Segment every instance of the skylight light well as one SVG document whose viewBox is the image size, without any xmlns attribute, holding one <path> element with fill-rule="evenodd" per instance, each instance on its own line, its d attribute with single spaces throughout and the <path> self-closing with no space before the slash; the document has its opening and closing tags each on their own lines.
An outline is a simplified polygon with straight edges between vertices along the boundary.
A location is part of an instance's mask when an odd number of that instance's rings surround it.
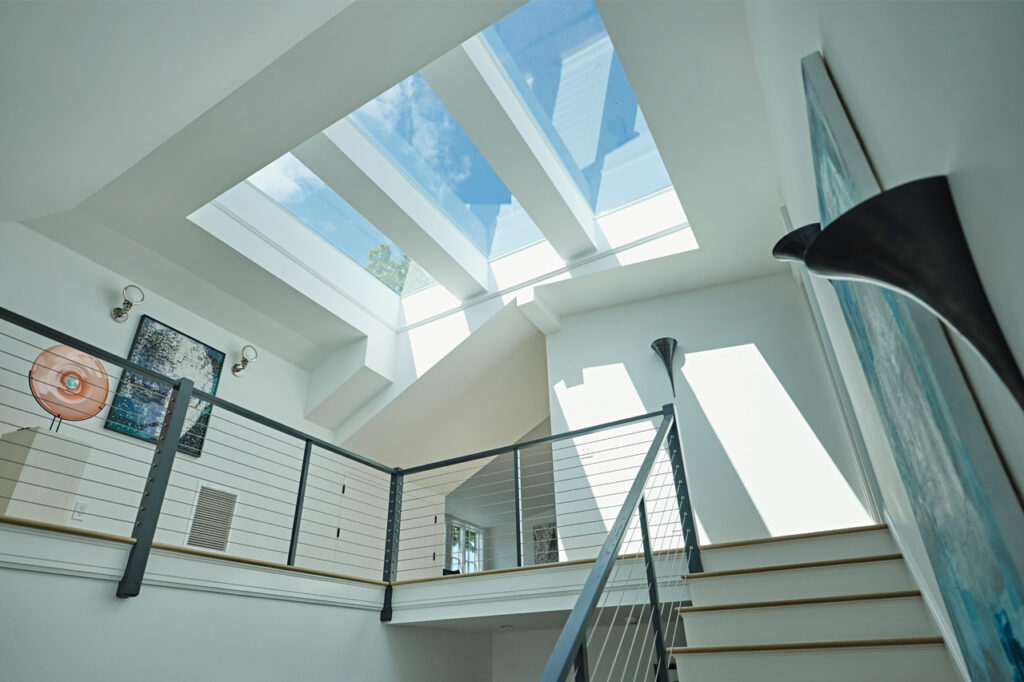
<svg viewBox="0 0 1024 682">
<path fill-rule="evenodd" d="M 494 258 L 542 239 L 543 235 L 419 73 L 407 78 L 351 114 L 348 118 L 375 143 L 418 188 L 433 201 L 484 256 Z"/>
<path fill-rule="evenodd" d="M 433 283 L 433 279 L 398 247 L 293 155 L 289 152 L 251 176 L 249 182 L 340 251 L 357 263 L 395 293 L 402 295 L 418 290 Z"/>
<path fill-rule="evenodd" d="M 534 118 L 595 213 L 608 211 L 672 185 L 618 57 L 594 3 L 534 0 L 484 30 L 483 36 Z"/>
<path fill-rule="evenodd" d="M 510 286 L 511 257 L 532 280 L 573 265 L 581 253 L 598 256 L 654 234 L 684 227 L 683 211 L 660 210 L 675 197 L 668 174 L 599 14 L 592 0 L 533 0 L 477 35 L 465 48 L 468 59 L 458 68 L 478 68 L 482 79 L 475 90 L 461 90 L 465 72 L 428 71 L 453 109 L 452 113 L 419 72 L 410 75 L 297 148 L 251 176 L 247 183 L 400 296 L 420 291 L 438 282 L 411 260 L 405 248 L 431 267 L 460 302 Z M 306 240 L 305 255 L 297 256 L 278 232 L 275 242 L 320 278 L 339 284 L 338 269 L 349 265 L 329 258 L 315 264 L 318 242 Z M 585 233 L 586 249 L 562 245 L 552 270 L 538 254 L 557 253 L 544 235 L 562 235 L 565 219 Z M 502 172 L 528 198 L 529 214 L 456 120 L 458 114 Z M 649 241 L 640 253 L 618 257 L 621 264 L 696 247 L 691 238 L 684 248 Z M 511 123 L 485 138 L 481 122 L 505 113 Z M 355 291 L 363 274 L 353 270 L 354 278 L 344 280 L 345 295 L 360 301 L 368 292 Z M 247 215 L 248 225 L 271 224 L 282 215 L 269 205 L 266 215 Z M 527 167 L 538 174 L 536 183 L 522 172 Z M 496 156 L 509 149 L 524 156 Z M 543 233 L 533 218 L 546 221 Z M 496 161 L 514 158 L 507 166 Z"/>
</svg>

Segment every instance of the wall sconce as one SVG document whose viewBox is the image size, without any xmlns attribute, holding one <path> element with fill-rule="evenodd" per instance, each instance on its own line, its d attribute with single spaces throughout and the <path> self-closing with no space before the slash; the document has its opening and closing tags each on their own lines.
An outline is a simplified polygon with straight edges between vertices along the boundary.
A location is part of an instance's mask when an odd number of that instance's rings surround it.
<svg viewBox="0 0 1024 682">
<path fill-rule="evenodd" d="M 241 352 L 241 360 L 232 366 L 232 372 L 234 376 L 239 377 L 243 374 L 249 364 L 257 359 L 258 355 L 257 349 L 253 346 L 247 344 L 242 347 Z"/>
<path fill-rule="evenodd" d="M 667 371 L 672 389 L 673 398 L 676 396 L 674 384 L 673 361 L 674 354 L 678 344 L 676 339 L 668 337 L 662 337 L 652 342 L 651 347 L 654 352 L 660 357 Z"/>
<path fill-rule="evenodd" d="M 133 284 L 129 284 L 123 288 L 123 303 L 111 311 L 111 316 L 114 321 L 120 323 L 127 321 L 129 312 L 133 306 L 144 302 L 144 293 L 141 288 Z"/>
</svg>

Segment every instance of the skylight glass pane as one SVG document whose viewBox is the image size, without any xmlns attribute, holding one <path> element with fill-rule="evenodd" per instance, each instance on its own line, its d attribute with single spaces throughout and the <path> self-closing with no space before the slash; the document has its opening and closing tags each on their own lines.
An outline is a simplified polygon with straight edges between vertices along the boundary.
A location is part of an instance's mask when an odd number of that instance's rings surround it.
<svg viewBox="0 0 1024 682">
<path fill-rule="evenodd" d="M 434 280 L 421 268 L 411 261 L 404 252 L 289 152 L 251 176 L 249 182 L 340 251 L 361 266 L 397 294 L 407 294 L 431 284 Z"/>
<path fill-rule="evenodd" d="M 596 214 L 615 208 L 670 186 L 671 182 L 595 5 L 591 1 L 533 0 L 487 29 L 482 33 L 517 90 Z"/>
<path fill-rule="evenodd" d="M 447 216 L 481 253 L 491 259 L 544 238 L 539 230 L 423 78 L 415 73 L 348 116 Z"/>
</svg>

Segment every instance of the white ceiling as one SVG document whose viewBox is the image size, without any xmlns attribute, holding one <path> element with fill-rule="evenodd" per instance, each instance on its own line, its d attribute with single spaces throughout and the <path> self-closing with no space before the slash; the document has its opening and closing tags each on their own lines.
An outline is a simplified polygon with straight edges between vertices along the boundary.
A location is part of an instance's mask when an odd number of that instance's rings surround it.
<svg viewBox="0 0 1024 682">
<path fill-rule="evenodd" d="M 350 3 L 236 2 L 70 2 L 5 2 L 0 5 L 0 65 L 0 147 L 5 155 L 0 170 L 0 201 L 5 218 L 17 221 L 70 210 L 149 154 Z"/>
</svg>

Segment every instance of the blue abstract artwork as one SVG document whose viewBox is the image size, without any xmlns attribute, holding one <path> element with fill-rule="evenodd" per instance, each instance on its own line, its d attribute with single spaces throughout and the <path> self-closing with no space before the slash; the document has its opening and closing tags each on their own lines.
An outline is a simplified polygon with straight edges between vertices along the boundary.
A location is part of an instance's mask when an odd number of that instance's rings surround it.
<svg viewBox="0 0 1024 682">
<path fill-rule="evenodd" d="M 128 358 L 132 362 L 173 379 L 188 378 L 194 382 L 196 389 L 215 395 L 225 357 L 223 353 L 148 316 L 142 316 Z M 171 388 L 127 370 L 122 375 L 105 423 L 105 428 L 155 443 L 159 435 L 170 398 Z M 212 409 L 210 402 L 192 398 L 189 404 L 185 423 L 179 442 L 179 451 L 197 457 L 201 454 Z"/>
<path fill-rule="evenodd" d="M 887 437 L 964 658 L 974 682 L 1024 682 L 1024 588 L 990 497 L 971 458 L 993 450 L 991 438 L 969 421 L 980 419 L 962 407 L 974 402 L 940 322 L 923 307 L 897 293 L 870 284 L 839 281 L 833 283 L 870 388 L 883 420 Z M 802 60 L 804 86 L 822 229 L 849 209 L 880 192 L 879 185 L 830 78 L 821 55 L 815 52 Z"/>
</svg>

